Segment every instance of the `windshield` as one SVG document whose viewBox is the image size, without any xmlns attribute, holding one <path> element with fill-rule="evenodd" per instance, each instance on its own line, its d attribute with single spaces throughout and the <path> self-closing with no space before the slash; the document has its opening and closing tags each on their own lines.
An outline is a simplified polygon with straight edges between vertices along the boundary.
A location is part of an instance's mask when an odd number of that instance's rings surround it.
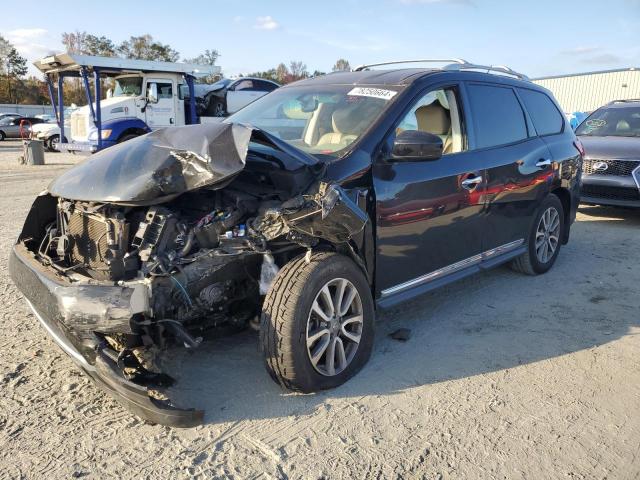
<svg viewBox="0 0 640 480">
<path fill-rule="evenodd" d="M 633 137 L 640 136 L 640 107 L 624 106 L 626 107 L 602 108 L 596 111 L 587 118 L 576 130 L 576 135 L 599 136 L 618 136 Z"/>
<path fill-rule="evenodd" d="M 113 92 L 113 97 L 124 96 L 137 96 L 141 95 L 142 89 L 142 77 L 123 77 L 115 79 L 115 86 Z"/>
<path fill-rule="evenodd" d="M 229 85 L 233 81 L 230 79 L 223 79 L 219 80 L 210 85 L 211 90 L 212 89 L 219 88 L 223 88 Z"/>
<path fill-rule="evenodd" d="M 288 87 L 279 89 L 257 100 L 230 117 L 225 121 L 251 125 L 279 138 L 301 150 L 316 155 L 327 155 L 339 157 L 343 151 L 361 137 L 377 119 L 398 93 L 397 87 L 374 88 L 370 87 L 355 87 L 351 85 L 312 85 L 310 86 Z"/>
</svg>

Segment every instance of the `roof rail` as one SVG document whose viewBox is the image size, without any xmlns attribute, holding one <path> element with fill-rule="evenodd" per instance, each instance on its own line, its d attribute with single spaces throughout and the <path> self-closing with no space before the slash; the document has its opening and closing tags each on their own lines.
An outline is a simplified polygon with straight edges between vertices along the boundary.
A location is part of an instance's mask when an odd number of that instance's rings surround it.
<svg viewBox="0 0 640 480">
<path fill-rule="evenodd" d="M 449 63 L 460 64 L 460 65 L 469 63 L 466 60 L 458 58 L 451 59 L 431 59 L 413 60 L 393 61 L 385 62 L 370 64 L 364 64 L 356 67 L 352 71 L 362 71 L 367 69 L 371 67 L 389 65 L 409 63 Z"/>
<path fill-rule="evenodd" d="M 451 59 L 432 59 L 414 60 L 394 61 L 377 63 L 373 64 L 361 65 L 353 69 L 353 71 L 362 71 L 371 67 L 409 63 L 449 63 L 440 69 L 450 71 L 473 70 L 480 70 L 489 73 L 493 72 L 512 76 L 521 80 L 530 81 L 529 77 L 506 66 L 502 65 L 493 65 L 489 66 L 476 64 L 471 63 L 463 59 L 457 58 Z"/>
<path fill-rule="evenodd" d="M 609 104 L 618 103 L 636 102 L 640 102 L 640 98 L 632 98 L 628 99 L 619 99 L 609 102 Z"/>
<path fill-rule="evenodd" d="M 452 64 L 448 65 L 443 68 L 445 70 L 451 70 L 455 71 L 462 70 L 480 70 L 489 73 L 493 72 L 512 76 L 517 78 L 521 80 L 530 81 L 529 77 L 521 73 L 517 72 L 510 68 L 506 66 L 500 65 L 491 65 L 491 66 L 467 63 L 462 65 Z"/>
</svg>

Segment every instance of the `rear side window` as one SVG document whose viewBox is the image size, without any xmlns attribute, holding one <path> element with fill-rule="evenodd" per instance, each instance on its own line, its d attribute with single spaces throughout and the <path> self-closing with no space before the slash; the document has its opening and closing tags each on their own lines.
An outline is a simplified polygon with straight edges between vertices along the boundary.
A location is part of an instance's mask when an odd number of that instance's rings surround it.
<svg viewBox="0 0 640 480">
<path fill-rule="evenodd" d="M 484 148 L 512 143 L 528 138 L 524 113 L 512 88 L 473 84 L 468 86 L 472 116 L 476 137 L 476 148 Z"/>
<path fill-rule="evenodd" d="M 543 93 L 526 89 L 519 89 L 520 95 L 533 122 L 538 135 L 548 135 L 560 133 L 563 130 L 564 120 L 561 114 L 548 96 Z"/>
<path fill-rule="evenodd" d="M 278 87 L 274 84 L 270 82 L 262 81 L 255 81 L 253 82 L 257 84 L 257 88 L 262 91 L 265 91 L 270 92 L 277 88 Z"/>
</svg>

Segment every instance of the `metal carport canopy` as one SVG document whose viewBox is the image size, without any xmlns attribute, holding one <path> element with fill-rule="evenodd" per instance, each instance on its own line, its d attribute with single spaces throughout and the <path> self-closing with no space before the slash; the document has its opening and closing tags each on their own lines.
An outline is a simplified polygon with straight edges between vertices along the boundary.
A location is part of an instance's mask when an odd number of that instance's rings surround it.
<svg viewBox="0 0 640 480">
<path fill-rule="evenodd" d="M 116 57 L 108 57 L 81 55 L 66 53 L 61 53 L 46 57 L 34 62 L 34 66 L 44 73 L 75 72 L 79 73 L 82 68 L 99 70 L 101 74 L 121 74 L 127 72 L 152 72 L 179 73 L 196 77 L 218 74 L 222 70 L 219 66 L 188 63 L 127 59 Z"/>
</svg>

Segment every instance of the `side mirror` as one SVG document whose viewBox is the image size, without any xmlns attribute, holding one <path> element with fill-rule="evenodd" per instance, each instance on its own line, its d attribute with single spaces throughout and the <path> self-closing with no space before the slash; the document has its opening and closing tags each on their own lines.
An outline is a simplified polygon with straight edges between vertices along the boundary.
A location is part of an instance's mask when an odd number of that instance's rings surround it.
<svg viewBox="0 0 640 480">
<path fill-rule="evenodd" d="M 113 96 L 113 90 L 110 88 L 109 88 L 106 93 L 106 98 L 112 98 Z"/>
<path fill-rule="evenodd" d="M 395 160 L 405 160 L 409 161 L 422 160 L 435 160 L 441 158 L 443 153 L 443 144 L 442 140 L 439 136 L 426 132 L 415 130 L 406 130 L 397 135 L 393 147 L 391 158 Z"/>
<path fill-rule="evenodd" d="M 147 99 L 149 103 L 154 103 L 152 104 L 158 103 L 158 91 L 157 84 L 155 83 L 150 83 L 148 86 L 147 95 Z"/>
</svg>

